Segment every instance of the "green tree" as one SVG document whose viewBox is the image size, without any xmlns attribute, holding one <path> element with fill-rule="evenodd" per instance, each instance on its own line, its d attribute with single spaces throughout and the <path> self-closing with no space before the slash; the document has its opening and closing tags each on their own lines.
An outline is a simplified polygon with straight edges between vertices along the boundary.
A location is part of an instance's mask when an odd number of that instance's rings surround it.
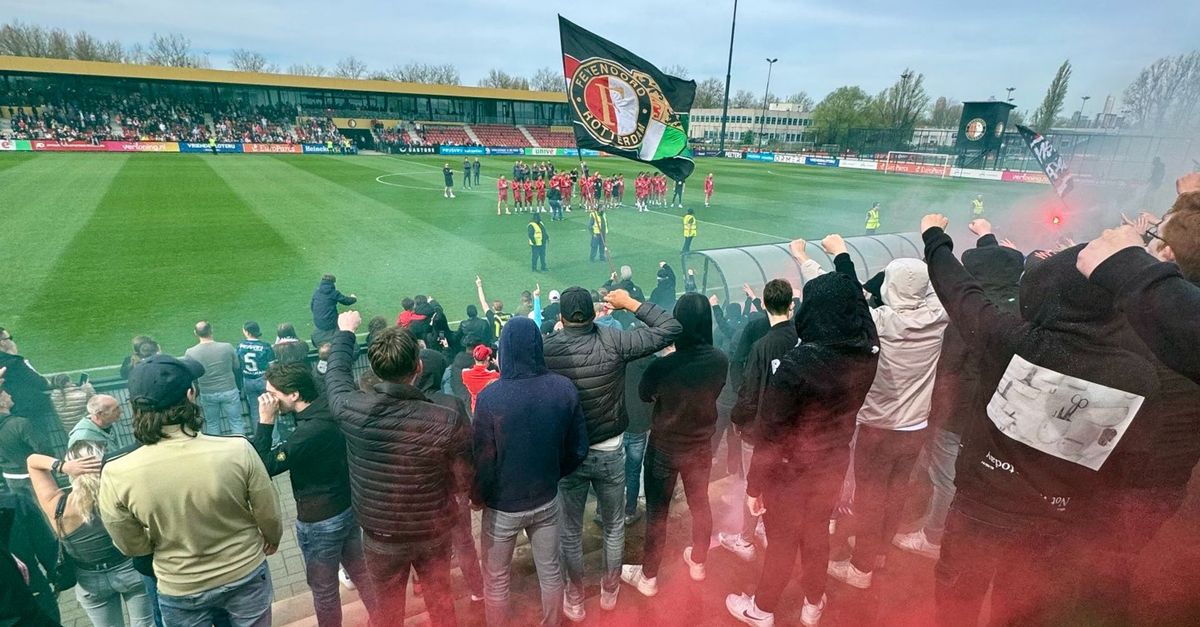
<svg viewBox="0 0 1200 627">
<path fill-rule="evenodd" d="M 1042 103 L 1033 116 L 1032 123 L 1032 128 L 1042 133 L 1048 132 L 1054 125 L 1063 106 L 1069 86 L 1069 81 L 1072 70 L 1069 59 L 1061 64 L 1047 91 Z"/>
<path fill-rule="evenodd" d="M 741 144 L 749 146 L 755 143 L 755 132 L 751 130 L 747 130 L 742 133 L 741 138 Z"/>
<path fill-rule="evenodd" d="M 812 111 L 813 126 L 820 131 L 825 142 L 836 143 L 843 139 L 850 128 L 863 126 L 868 119 L 871 99 L 864 90 L 857 86 L 842 86 L 829 93 Z"/>
<path fill-rule="evenodd" d="M 943 96 L 937 98 L 929 111 L 927 121 L 928 125 L 934 128 L 945 129 L 957 128 L 962 112 L 962 104 Z"/>
</svg>

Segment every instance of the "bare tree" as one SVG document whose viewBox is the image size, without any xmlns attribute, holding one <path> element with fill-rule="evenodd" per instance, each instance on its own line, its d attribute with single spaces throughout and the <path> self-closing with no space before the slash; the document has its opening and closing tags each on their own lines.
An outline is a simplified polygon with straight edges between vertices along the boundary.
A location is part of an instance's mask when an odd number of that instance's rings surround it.
<svg viewBox="0 0 1200 627">
<path fill-rule="evenodd" d="M 502 70 L 492 68 L 484 79 L 479 81 L 479 86 L 501 89 L 512 89 L 527 90 L 530 88 L 529 81 L 525 78 L 509 74 Z"/>
<path fill-rule="evenodd" d="M 335 66 L 333 71 L 333 75 L 340 78 L 361 79 L 367 75 L 368 69 L 365 63 L 351 55 L 339 60 Z"/>
<path fill-rule="evenodd" d="M 39 57 L 46 57 L 48 50 L 46 32 L 40 27 L 23 23 L 19 21 L 15 21 L 0 28 L 0 54 L 12 56 Z"/>
<path fill-rule="evenodd" d="M 562 73 L 549 67 L 544 67 L 537 70 L 530 81 L 530 89 L 534 91 L 563 92 L 566 87 L 566 80 Z"/>
<path fill-rule="evenodd" d="M 207 67 L 207 59 L 192 52 L 190 39 L 181 34 L 173 33 L 164 36 L 154 32 L 145 53 L 145 64 L 173 67 Z"/>
<path fill-rule="evenodd" d="M 722 106 L 724 95 L 724 82 L 717 78 L 707 78 L 697 84 L 697 88 L 693 105 L 696 108 L 718 108 Z"/>
<path fill-rule="evenodd" d="M 814 105 L 812 98 L 804 91 L 800 91 L 790 95 L 786 100 L 786 102 L 797 105 L 800 111 L 811 111 Z"/>
<path fill-rule="evenodd" d="M 131 45 L 125 53 L 125 63 L 142 64 L 146 64 L 147 54 L 145 48 L 139 43 L 135 43 Z"/>
<path fill-rule="evenodd" d="M 72 37 L 68 32 L 62 29 L 52 29 L 47 34 L 47 50 L 46 54 L 47 58 L 68 59 L 72 58 Z"/>
<path fill-rule="evenodd" d="M 1032 125 L 1035 130 L 1044 133 L 1050 130 L 1058 119 L 1058 114 L 1062 109 L 1069 86 L 1069 81 L 1071 74 L 1071 67 L 1069 59 L 1061 64 L 1047 91 L 1042 103 L 1033 116 Z"/>
<path fill-rule="evenodd" d="M 287 68 L 286 73 L 291 75 L 320 77 L 328 75 L 328 71 L 324 66 L 317 64 L 292 64 Z"/>
<path fill-rule="evenodd" d="M 372 80 L 391 81 L 393 80 L 390 74 L 386 72 L 376 70 L 368 74 L 366 78 L 368 80 Z"/>
<path fill-rule="evenodd" d="M 1190 54 L 1160 58 L 1142 70 L 1137 77 L 1124 91 L 1123 100 L 1129 113 L 1129 122 L 1134 126 L 1154 130 L 1162 129 L 1169 126 L 1179 129 L 1187 129 L 1200 123 L 1197 117 L 1197 101 L 1200 97 L 1200 51 L 1194 51 Z"/>
<path fill-rule="evenodd" d="M 680 64 L 673 64 L 664 67 L 662 70 L 665 74 L 686 80 L 690 78 L 690 72 L 687 68 Z"/>
<path fill-rule="evenodd" d="M 280 70 L 277 65 L 269 62 L 265 56 L 261 53 L 241 48 L 232 51 L 230 62 L 231 67 L 237 71 L 245 72 L 268 73 L 276 73 Z"/>
<path fill-rule="evenodd" d="M 392 67 L 388 72 L 388 76 L 394 81 L 429 84 L 458 85 L 462 82 L 458 71 L 452 64 L 431 64 L 411 62 L 402 66 L 398 65 Z"/>
<path fill-rule="evenodd" d="M 730 106 L 734 108 L 754 108 L 760 106 L 761 103 L 752 91 L 743 89 L 739 89 L 731 99 Z"/>
</svg>

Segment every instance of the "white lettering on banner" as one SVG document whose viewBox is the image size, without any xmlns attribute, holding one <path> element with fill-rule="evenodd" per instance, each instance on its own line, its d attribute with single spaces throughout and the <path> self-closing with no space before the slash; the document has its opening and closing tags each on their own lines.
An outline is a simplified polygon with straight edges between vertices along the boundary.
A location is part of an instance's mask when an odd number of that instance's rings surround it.
<svg viewBox="0 0 1200 627">
<path fill-rule="evenodd" d="M 877 170 L 878 166 L 875 160 L 850 159 L 844 158 L 839 160 L 839 167 L 855 169 Z"/>
<path fill-rule="evenodd" d="M 784 153 L 776 153 L 774 156 L 774 161 L 778 163 L 803 164 L 804 162 L 804 157 L 800 155 Z"/>
<path fill-rule="evenodd" d="M 1096 470 L 1100 469 L 1120 441 L 1144 401 L 1145 397 L 1067 375 L 1032 363 L 1015 354 L 987 406 L 987 415 L 1005 436 L 1052 456 Z"/>
<path fill-rule="evenodd" d="M 15 142 L 11 140 L 5 139 L 0 139 L 0 151 L 14 151 L 16 148 Z"/>
<path fill-rule="evenodd" d="M 1001 171 L 997 170 L 984 170 L 960 168 L 953 168 L 951 172 L 951 176 L 961 178 L 965 178 L 989 180 L 1002 180 L 1003 175 Z"/>
<path fill-rule="evenodd" d="M 743 157 L 742 153 L 738 151 L 726 150 L 723 156 L 726 158 L 738 159 L 742 159 Z"/>
</svg>

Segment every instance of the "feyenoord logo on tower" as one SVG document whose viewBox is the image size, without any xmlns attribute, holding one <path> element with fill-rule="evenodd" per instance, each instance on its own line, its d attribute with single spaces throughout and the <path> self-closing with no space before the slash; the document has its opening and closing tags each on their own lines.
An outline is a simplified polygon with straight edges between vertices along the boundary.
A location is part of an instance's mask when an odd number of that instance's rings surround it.
<svg viewBox="0 0 1200 627">
<path fill-rule="evenodd" d="M 575 118 L 574 126 L 577 145 L 648 163 L 658 168 L 674 180 L 686 179 L 694 168 L 687 145 L 688 112 L 694 99 L 695 83 L 664 74 L 654 66 L 626 50 L 575 25 L 559 16 L 564 69 L 570 106 Z"/>
</svg>

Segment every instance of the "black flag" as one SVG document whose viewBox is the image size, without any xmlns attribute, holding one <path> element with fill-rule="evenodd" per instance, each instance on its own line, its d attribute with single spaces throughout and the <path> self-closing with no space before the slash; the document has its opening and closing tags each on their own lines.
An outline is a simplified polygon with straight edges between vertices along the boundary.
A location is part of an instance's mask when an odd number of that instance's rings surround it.
<svg viewBox="0 0 1200 627">
<path fill-rule="evenodd" d="M 696 82 L 667 75 L 645 60 L 623 48 L 588 31 L 559 16 L 561 45 L 569 108 L 573 114 L 575 140 L 580 148 L 599 150 L 652 165 L 674 180 L 685 180 L 695 168 L 687 142 L 689 117 L 696 90 Z"/>
<path fill-rule="evenodd" d="M 1059 197 L 1064 198 L 1073 189 L 1073 176 L 1051 142 L 1039 133 L 1025 126 L 1017 125 L 1017 130 L 1025 141 L 1039 163 Z"/>
</svg>

